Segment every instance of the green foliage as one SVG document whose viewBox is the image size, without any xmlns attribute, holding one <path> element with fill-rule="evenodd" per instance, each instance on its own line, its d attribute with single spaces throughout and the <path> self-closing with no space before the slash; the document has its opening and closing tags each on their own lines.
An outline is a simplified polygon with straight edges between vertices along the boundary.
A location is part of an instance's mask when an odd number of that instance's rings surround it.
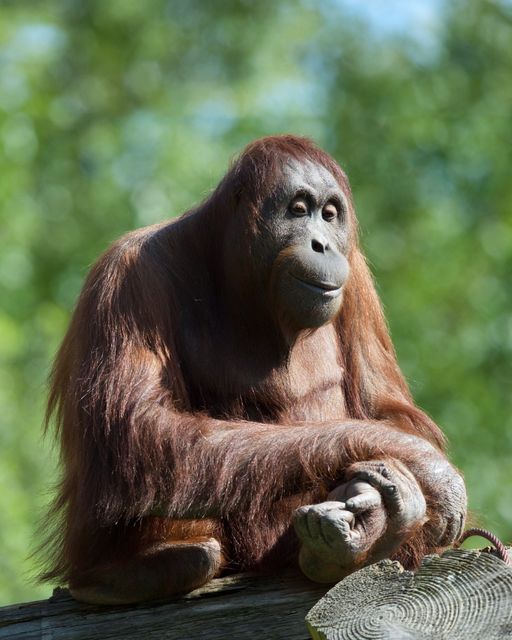
<svg viewBox="0 0 512 640">
<path fill-rule="evenodd" d="M 454 458 L 466 473 L 472 507 L 482 522 L 506 539 L 512 539 L 512 513 L 508 482 L 512 459 L 512 423 L 510 403 L 512 340 L 512 229 L 510 163 L 512 84 L 512 10 L 507 0 L 461 0 L 439 5 L 437 20 L 419 30 L 427 40 L 374 28 L 346 2 L 214 0 L 210 2 L 108 0 L 72 0 L 28 2 L 0 2 L 0 482 L 0 603 L 48 595 L 48 590 L 30 585 L 35 563 L 27 558 L 38 517 L 55 476 L 56 456 L 40 438 L 46 376 L 88 266 L 105 247 L 124 231 L 174 215 L 201 199 L 218 181 L 233 154 L 257 136 L 286 131 L 312 136 L 344 165 L 351 179 L 365 244 L 384 301 L 399 357 L 418 401 L 446 429 Z"/>
</svg>

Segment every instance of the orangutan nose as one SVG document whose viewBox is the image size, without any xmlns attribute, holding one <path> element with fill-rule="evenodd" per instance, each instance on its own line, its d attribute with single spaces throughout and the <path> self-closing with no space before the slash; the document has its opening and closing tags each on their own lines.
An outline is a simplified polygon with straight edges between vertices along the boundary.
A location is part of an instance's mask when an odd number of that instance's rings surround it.
<svg viewBox="0 0 512 640">
<path fill-rule="evenodd" d="M 318 253 L 324 253 L 329 250 L 329 244 L 325 241 L 321 241 L 317 239 L 312 239 L 311 244 L 313 251 L 317 252 Z"/>
</svg>

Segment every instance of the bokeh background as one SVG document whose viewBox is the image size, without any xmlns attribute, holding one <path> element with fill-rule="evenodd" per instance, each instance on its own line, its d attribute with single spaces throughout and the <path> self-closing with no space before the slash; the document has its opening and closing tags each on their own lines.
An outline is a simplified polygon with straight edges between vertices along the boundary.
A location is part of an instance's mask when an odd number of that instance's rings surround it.
<svg viewBox="0 0 512 640">
<path fill-rule="evenodd" d="M 34 541 L 36 523 L 56 476 L 57 455 L 41 436 L 47 373 L 87 270 L 100 252 L 122 232 L 176 215 L 204 197 L 213 188 L 235 153 L 254 137 L 287 131 L 310 136 L 337 158 L 350 176 L 366 249 L 385 306 L 400 361 L 418 402 L 448 433 L 451 455 L 466 475 L 472 509 L 482 524 L 512 542 L 512 365 L 512 3 L 508 0 L 363 0 L 210 0 L 206 3 L 193 0 L 0 0 L 0 603 L 48 596 L 50 588 L 30 584 L 35 565 L 28 555 Z"/>
</svg>

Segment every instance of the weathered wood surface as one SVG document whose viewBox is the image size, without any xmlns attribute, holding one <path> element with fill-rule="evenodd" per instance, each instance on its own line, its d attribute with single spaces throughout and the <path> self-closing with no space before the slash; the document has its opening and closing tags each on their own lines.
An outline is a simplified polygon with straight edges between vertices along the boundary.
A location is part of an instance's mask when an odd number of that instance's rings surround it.
<svg viewBox="0 0 512 640">
<path fill-rule="evenodd" d="M 499 640 L 512 637 L 512 568 L 490 553 L 458 549 L 445 552 L 442 556 L 427 556 L 416 574 L 404 570 L 399 563 L 386 560 L 367 567 L 351 575 L 331 589 L 308 614 L 307 623 L 314 640 L 402 640 Z"/>
<path fill-rule="evenodd" d="M 278 577 L 255 577 L 240 575 L 215 580 L 207 586 L 178 599 L 133 607 L 100 607 L 76 603 L 65 590 L 59 590 L 48 600 L 0 608 L 0 640 L 180 640 L 194 639 L 224 640 L 231 639 L 271 640 L 306 640 L 310 637 L 305 622 L 307 611 L 328 591 L 326 586 L 316 585 L 297 575 Z"/>
<path fill-rule="evenodd" d="M 491 554 L 479 551 L 451 550 L 440 556 L 428 556 L 417 574 L 403 570 L 399 562 L 383 561 L 365 568 L 343 580 L 324 596 L 327 588 L 310 582 L 295 574 L 278 577 L 239 575 L 220 579 L 181 598 L 131 607 L 100 607 L 76 603 L 65 590 L 59 590 L 48 600 L 0 608 L 0 640 L 128 640 L 245 639 L 308 640 L 310 632 L 314 640 L 402 640 L 500 640 L 512 637 L 512 568 Z"/>
</svg>

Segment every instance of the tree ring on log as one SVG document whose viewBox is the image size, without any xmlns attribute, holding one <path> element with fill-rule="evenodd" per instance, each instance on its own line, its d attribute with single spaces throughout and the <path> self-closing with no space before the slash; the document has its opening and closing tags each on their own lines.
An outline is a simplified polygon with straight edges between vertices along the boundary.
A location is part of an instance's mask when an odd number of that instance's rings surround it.
<svg viewBox="0 0 512 640">
<path fill-rule="evenodd" d="M 462 638 L 469 640 L 495 640 L 512 637 L 512 568 L 491 554 L 473 550 L 448 550 L 442 555 L 427 556 L 416 574 L 406 570 L 397 562 L 385 560 L 366 567 L 345 578 L 326 594 L 307 614 L 306 623 L 314 640 L 385 639 L 458 640 Z"/>
</svg>

